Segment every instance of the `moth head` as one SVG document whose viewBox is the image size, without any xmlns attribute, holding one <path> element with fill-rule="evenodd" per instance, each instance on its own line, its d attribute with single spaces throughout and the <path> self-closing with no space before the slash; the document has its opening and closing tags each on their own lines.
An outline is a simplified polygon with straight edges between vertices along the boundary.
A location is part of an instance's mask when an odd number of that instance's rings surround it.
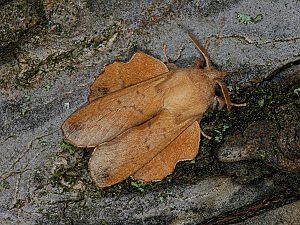
<svg viewBox="0 0 300 225">
<path fill-rule="evenodd" d="M 207 41 L 204 46 L 199 42 L 193 34 L 189 32 L 188 34 L 192 41 L 196 46 L 201 53 L 205 61 L 206 65 L 205 71 L 205 75 L 215 83 L 219 85 L 222 91 L 225 101 L 228 111 L 230 110 L 231 106 L 231 102 L 228 90 L 224 82 L 224 77 L 225 77 L 227 73 L 224 71 L 220 71 L 214 68 L 211 63 L 208 52 L 207 53 L 208 43 Z"/>
<path fill-rule="evenodd" d="M 225 100 L 226 106 L 228 111 L 230 111 L 232 103 L 231 102 L 231 101 L 228 89 L 224 81 L 224 77 L 225 77 L 227 73 L 223 71 L 219 71 L 219 75 L 217 75 L 214 79 L 214 81 L 218 84 L 221 89 L 223 96 Z"/>
<path fill-rule="evenodd" d="M 218 70 L 212 67 L 210 67 L 210 69 L 205 71 L 206 76 L 212 80 L 216 81 L 217 80 L 222 80 L 220 81 L 224 80 L 224 79 L 227 74 L 227 72 Z"/>
<path fill-rule="evenodd" d="M 210 70 L 207 70 L 205 74 L 214 82 L 212 83 L 218 84 L 221 89 L 226 105 L 228 111 L 230 111 L 231 107 L 231 102 L 229 92 L 227 87 L 224 82 L 224 77 L 228 74 L 224 71 L 221 71 L 216 69 L 212 67 L 211 66 Z"/>
</svg>

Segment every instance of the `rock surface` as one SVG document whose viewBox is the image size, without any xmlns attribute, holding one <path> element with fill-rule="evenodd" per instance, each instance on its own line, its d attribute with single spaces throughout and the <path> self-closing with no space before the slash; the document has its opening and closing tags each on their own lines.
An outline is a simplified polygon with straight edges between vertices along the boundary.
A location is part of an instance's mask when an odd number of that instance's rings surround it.
<svg viewBox="0 0 300 225">
<path fill-rule="evenodd" d="M 219 160 L 223 162 L 229 162 L 253 159 L 259 159 L 276 166 L 283 170 L 292 171 L 300 171 L 300 105 L 300 99 L 297 93 L 292 93 L 296 96 L 295 101 L 288 103 L 285 99 L 281 99 L 286 103 L 278 107 L 271 107 L 273 111 L 268 111 L 268 115 L 262 120 L 258 120 L 248 126 L 243 133 L 243 137 L 238 137 L 234 135 L 227 137 L 228 142 L 222 146 L 218 153 L 219 155 Z M 299 83 L 300 79 L 300 66 L 296 65 L 288 68 L 274 76 L 264 88 L 266 89 L 271 85 L 274 92 L 282 90 L 286 84 L 286 86 L 293 83 Z M 266 98 L 258 101 L 258 104 L 264 104 Z M 276 101 L 276 96 L 270 100 L 270 104 Z M 280 96 L 283 98 L 289 96 Z"/>
<path fill-rule="evenodd" d="M 59 0 L 0 1 L 0 37 L 0 154 L 0 223 L 7 224 L 219 224 L 227 222 L 238 222 L 242 224 L 263 223 L 264 216 L 270 224 L 278 222 L 281 214 L 282 223 L 298 224 L 297 218 L 289 221 L 288 216 L 299 215 L 299 193 L 300 189 L 299 162 L 299 105 L 300 85 L 299 81 L 300 43 L 300 2 L 295 0 L 271 1 L 248 0 L 212 1 L 197 0 L 191 1 L 164 0 L 156 1 L 117 1 L 72 0 L 67 3 Z M 180 66 L 190 66 L 199 54 L 186 35 L 187 30 L 192 31 L 201 41 L 210 40 L 209 53 L 215 66 L 228 72 L 227 82 L 234 100 L 248 103 L 247 107 L 236 109 L 229 113 L 209 111 L 203 120 L 203 127 L 214 135 L 212 140 L 202 140 L 200 153 L 196 160 L 178 164 L 175 173 L 160 183 L 144 184 L 128 180 L 109 189 L 97 190 L 90 180 L 87 169 L 88 154 L 83 150 L 74 148 L 64 141 L 60 129 L 62 122 L 73 112 L 86 103 L 89 86 L 105 65 L 117 59 L 127 61 L 137 49 L 163 59 L 162 45 L 167 44 L 169 57 Z M 266 212 L 258 217 L 248 218 L 262 212 Z"/>
</svg>

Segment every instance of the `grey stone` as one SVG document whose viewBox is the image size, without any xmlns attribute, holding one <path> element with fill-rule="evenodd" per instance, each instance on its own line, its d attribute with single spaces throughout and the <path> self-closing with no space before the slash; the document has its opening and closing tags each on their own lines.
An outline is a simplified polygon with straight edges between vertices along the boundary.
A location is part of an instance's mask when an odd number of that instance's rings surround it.
<svg viewBox="0 0 300 225">
<path fill-rule="evenodd" d="M 274 108 L 274 113 L 269 112 L 269 119 L 258 120 L 248 126 L 244 132 L 242 138 L 236 138 L 233 136 L 228 136 L 228 139 L 234 140 L 233 143 L 229 143 L 222 146 L 218 153 L 219 160 L 225 162 L 230 162 L 253 159 L 258 159 L 277 166 L 283 170 L 294 171 L 300 171 L 300 136 L 299 132 L 300 122 L 300 109 L 298 101 L 296 101 Z M 290 83 L 299 83 L 300 77 L 300 66 L 296 65 L 280 73 L 269 82 L 269 85 L 279 84 L 280 82 L 279 89 Z M 275 92 L 276 91 L 275 86 L 273 86 Z M 284 99 L 286 96 L 282 96 Z M 260 99 L 257 104 L 261 101 Z"/>
<path fill-rule="evenodd" d="M 27 1 L 13 1 L 6 3 L 8 4 L 3 4 L 5 1 L 0 1 L 1 6 L 0 13 L 1 16 L 0 21 L 0 39 L 1 41 L 0 46 L 0 50 L 4 48 L 8 45 L 17 42 L 21 36 L 25 34 L 29 29 L 34 29 L 35 26 L 43 20 L 43 15 L 40 10 L 39 6 L 38 1 Z"/>
</svg>

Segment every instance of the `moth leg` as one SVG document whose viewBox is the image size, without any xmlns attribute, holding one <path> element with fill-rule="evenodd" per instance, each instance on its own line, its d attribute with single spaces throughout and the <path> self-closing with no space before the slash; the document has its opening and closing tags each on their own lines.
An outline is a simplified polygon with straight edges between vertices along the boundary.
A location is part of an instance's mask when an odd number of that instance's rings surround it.
<svg viewBox="0 0 300 225">
<path fill-rule="evenodd" d="M 200 133 L 206 138 L 210 140 L 212 137 L 208 135 L 203 131 L 201 127 L 200 128 Z"/>
<path fill-rule="evenodd" d="M 248 105 L 245 103 L 232 103 L 231 101 L 231 105 L 238 107 L 244 107 Z"/>
<path fill-rule="evenodd" d="M 168 57 L 166 51 L 166 46 L 164 43 L 163 49 L 165 60 L 166 60 L 166 64 L 170 64 L 169 63 Z"/>
<path fill-rule="evenodd" d="M 218 107 L 218 109 L 221 110 L 226 104 L 225 100 L 223 100 L 225 99 L 219 96 L 215 96 L 214 109 L 217 105 Z"/>
<path fill-rule="evenodd" d="M 200 124 L 201 124 L 202 115 L 198 120 L 200 131 L 201 134 L 206 138 L 210 140 L 212 137 L 206 134 L 202 129 Z"/>
<path fill-rule="evenodd" d="M 164 56 L 166 61 L 166 65 L 170 71 L 171 70 L 178 68 L 177 67 L 174 63 L 170 63 L 167 55 L 166 45 L 164 45 L 163 52 L 164 52 Z"/>
<path fill-rule="evenodd" d="M 217 96 L 215 96 L 215 100 L 214 107 L 218 104 L 218 108 L 219 110 L 223 108 L 224 107 L 226 103 L 223 97 Z M 236 103 L 230 102 L 230 105 L 238 107 L 242 107 L 246 106 L 246 103 Z"/>
<path fill-rule="evenodd" d="M 204 46 L 204 47 L 207 51 L 209 45 L 209 41 L 207 39 Z"/>
</svg>

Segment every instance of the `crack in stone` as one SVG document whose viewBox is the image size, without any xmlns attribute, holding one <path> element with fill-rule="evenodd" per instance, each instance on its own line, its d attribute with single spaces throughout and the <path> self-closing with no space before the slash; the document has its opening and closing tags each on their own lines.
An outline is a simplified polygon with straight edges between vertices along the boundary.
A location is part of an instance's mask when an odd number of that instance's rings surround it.
<svg viewBox="0 0 300 225">
<path fill-rule="evenodd" d="M 9 210 L 11 210 L 15 208 L 19 208 L 17 206 L 18 201 L 19 189 L 20 185 L 20 181 L 22 177 L 22 173 L 20 173 L 16 180 L 15 185 L 15 189 L 13 198 L 12 203 L 12 207 L 9 208 Z"/>
<path fill-rule="evenodd" d="M 11 171 L 20 160 L 32 149 L 32 146 L 34 142 L 43 138 L 51 135 L 58 131 L 59 130 L 56 130 L 50 133 L 39 136 L 33 139 L 28 143 L 27 147 L 17 158 L 9 167 L 7 171 L 3 172 L 0 176 L 0 180 L 4 180 L 16 174 L 19 174 L 24 172 L 29 169 L 27 169 L 27 168 L 32 160 L 34 160 L 37 156 L 41 154 L 41 152 L 38 153 L 38 154 L 25 164 L 21 170 L 17 171 Z"/>
<path fill-rule="evenodd" d="M 270 40 L 262 42 L 254 40 L 252 40 L 249 38 L 248 37 L 236 34 L 228 35 L 217 35 L 219 34 L 210 36 L 210 38 L 215 38 L 216 40 L 225 39 L 236 39 L 243 43 L 249 44 L 262 45 L 270 44 L 274 43 L 287 42 L 296 41 L 300 39 L 300 37 L 295 36 L 295 37 L 286 38 L 282 38 Z"/>
<path fill-rule="evenodd" d="M 5 142 L 12 138 L 13 138 L 17 137 L 15 135 L 11 135 L 6 138 L 1 142 L 0 141 L 0 145 L 4 144 Z"/>
</svg>

